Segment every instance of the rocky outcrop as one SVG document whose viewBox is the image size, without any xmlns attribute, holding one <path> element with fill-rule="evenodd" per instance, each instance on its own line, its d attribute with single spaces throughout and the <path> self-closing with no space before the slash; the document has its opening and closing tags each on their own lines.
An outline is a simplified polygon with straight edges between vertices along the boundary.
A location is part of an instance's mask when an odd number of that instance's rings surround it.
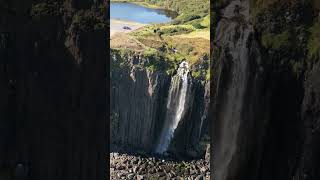
<svg viewBox="0 0 320 180">
<path fill-rule="evenodd" d="M 214 40 L 213 53 L 213 88 L 211 92 L 214 96 L 213 110 L 211 114 L 213 118 L 213 148 L 210 152 L 213 156 L 213 178 L 221 180 L 263 180 L 272 179 L 276 180 L 295 179 L 319 179 L 319 165 L 318 161 L 319 147 L 317 142 L 319 132 L 318 125 L 319 113 L 318 98 L 319 83 L 316 77 L 319 71 L 318 60 L 307 55 L 309 50 L 306 44 L 310 38 L 302 26 L 311 26 L 316 19 L 312 12 L 318 12 L 310 7 L 310 2 L 284 1 L 257 10 L 258 6 L 250 1 L 239 1 L 235 0 L 222 3 L 214 9 L 218 15 L 218 24 L 215 30 L 216 35 Z"/>
<path fill-rule="evenodd" d="M 0 94 L 1 98 L 0 107 L 0 179 L 13 178 L 38 180 L 105 179 L 106 175 L 103 169 L 108 167 L 105 159 L 106 147 L 106 120 L 107 88 L 106 84 L 107 54 L 107 35 L 104 28 L 100 28 L 104 21 L 101 13 L 92 2 L 83 0 L 88 6 L 83 7 L 85 14 L 79 13 L 73 5 L 68 7 L 66 2 L 60 1 L 55 2 L 49 1 L 1 1 L 0 42 Z M 86 24 L 88 18 L 96 20 L 94 24 Z M 100 1 L 97 5 L 102 5 Z M 98 27 L 94 25 L 100 23 Z"/>
<path fill-rule="evenodd" d="M 142 53 L 134 52 L 121 53 L 121 50 L 112 50 L 111 53 L 111 118 L 111 141 L 114 145 L 114 149 L 119 146 L 127 151 L 135 151 L 138 149 L 151 153 L 155 152 L 162 131 L 164 127 L 167 111 L 167 105 L 169 90 L 171 83 L 171 75 L 168 75 L 164 69 L 154 69 L 153 63 L 160 62 L 157 66 L 162 67 L 166 66 L 165 60 L 144 56 Z M 204 155 L 204 149 L 199 148 L 199 141 L 207 131 L 204 127 L 207 122 L 205 108 L 206 103 L 205 90 L 205 86 L 199 81 L 193 79 L 190 86 L 190 95 L 187 96 L 188 107 L 174 133 L 174 135 L 169 147 L 169 152 L 176 155 L 197 157 Z M 178 98 L 171 101 L 178 101 Z M 190 151 L 196 148 L 193 153 Z"/>
</svg>

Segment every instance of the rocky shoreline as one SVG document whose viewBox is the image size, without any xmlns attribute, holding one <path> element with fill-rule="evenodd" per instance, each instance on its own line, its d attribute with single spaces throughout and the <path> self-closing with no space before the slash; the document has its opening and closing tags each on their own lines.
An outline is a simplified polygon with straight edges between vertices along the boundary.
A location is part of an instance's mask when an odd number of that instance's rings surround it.
<svg viewBox="0 0 320 180">
<path fill-rule="evenodd" d="M 210 166 L 208 161 L 204 159 L 195 160 L 187 161 L 175 161 L 170 159 L 166 159 L 154 157 L 144 157 L 142 156 L 117 153 L 110 153 L 110 179 L 113 180 L 125 179 L 150 180 L 155 179 L 164 180 L 168 179 L 185 180 L 210 180 Z"/>
</svg>

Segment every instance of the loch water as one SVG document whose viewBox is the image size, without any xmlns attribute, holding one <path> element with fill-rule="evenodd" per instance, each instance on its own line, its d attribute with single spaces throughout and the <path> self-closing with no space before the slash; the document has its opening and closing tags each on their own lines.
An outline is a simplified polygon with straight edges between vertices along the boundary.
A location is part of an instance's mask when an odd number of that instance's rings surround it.
<svg viewBox="0 0 320 180">
<path fill-rule="evenodd" d="M 115 19 L 127 21 L 131 21 L 145 24 L 149 24 L 166 23 L 171 21 L 178 15 L 174 12 L 169 10 L 149 8 L 132 3 L 120 2 L 112 2 L 110 8 L 110 17 L 111 19 Z"/>
</svg>

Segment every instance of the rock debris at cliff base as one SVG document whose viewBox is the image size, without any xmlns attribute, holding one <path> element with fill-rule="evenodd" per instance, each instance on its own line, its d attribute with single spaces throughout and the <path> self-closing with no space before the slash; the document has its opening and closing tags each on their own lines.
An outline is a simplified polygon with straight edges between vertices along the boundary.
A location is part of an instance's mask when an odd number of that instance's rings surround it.
<svg viewBox="0 0 320 180">
<path fill-rule="evenodd" d="M 141 179 L 147 180 L 152 179 L 167 180 L 165 179 L 186 180 L 210 180 L 210 167 L 209 162 L 203 159 L 198 160 L 186 161 L 181 161 L 181 162 L 156 158 L 152 157 L 144 157 L 126 154 L 114 153 L 110 153 L 110 179 L 114 180 L 125 179 Z"/>
</svg>

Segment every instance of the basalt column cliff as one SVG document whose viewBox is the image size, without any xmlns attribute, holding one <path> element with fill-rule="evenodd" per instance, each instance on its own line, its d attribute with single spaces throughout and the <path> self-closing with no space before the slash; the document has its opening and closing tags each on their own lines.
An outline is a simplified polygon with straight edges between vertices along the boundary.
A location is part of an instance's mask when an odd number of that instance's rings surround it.
<svg viewBox="0 0 320 180">
<path fill-rule="evenodd" d="M 149 8 L 145 9 L 146 14 L 141 10 L 137 13 L 127 13 L 128 9 L 133 4 L 111 2 L 111 32 L 115 32 L 110 36 L 111 79 L 110 101 L 111 135 L 111 152 L 117 152 L 148 155 L 165 158 L 182 159 L 204 159 L 206 149 L 209 149 L 208 121 L 207 114 L 209 102 L 210 67 L 210 0 L 192 0 L 188 1 L 174 0 L 158 0 L 152 1 L 146 0 L 138 1 L 130 0 L 126 2 L 136 3 L 132 11 L 140 5 L 149 7 L 158 8 L 157 12 Z M 144 15 L 154 11 L 159 16 L 154 16 L 150 19 Z M 118 10 L 113 15 L 113 7 Z M 140 24 L 145 21 L 150 24 Z M 117 13 L 124 14 L 123 18 Z M 127 19 L 133 21 L 128 24 Z"/>
<path fill-rule="evenodd" d="M 209 97 L 209 88 L 206 88 L 206 82 L 192 78 L 189 69 L 187 62 L 182 62 L 173 75 L 169 75 L 163 70 L 152 70 L 147 66 L 155 62 L 159 62 L 159 66 L 165 66 L 166 62 L 156 57 L 148 57 L 139 52 L 128 52 L 123 54 L 118 50 L 111 50 L 111 136 L 111 149 L 115 151 L 120 150 L 136 152 L 139 150 L 149 153 L 157 153 L 162 154 L 168 151 L 176 156 L 184 156 L 198 158 L 204 156 L 204 149 L 200 144 L 201 139 L 208 133 L 207 124 L 207 108 Z"/>
<path fill-rule="evenodd" d="M 320 148 L 319 144 L 320 136 L 319 124 L 320 120 L 320 95 L 320 72 L 319 59 L 320 51 L 319 44 L 320 40 L 319 11 L 319 2 L 311 0 L 303 1 L 289 0 L 281 1 L 266 1 L 234 0 L 232 1 L 219 1 L 213 5 L 213 15 L 217 21 L 214 29 L 213 60 L 213 76 L 212 93 L 214 97 L 212 114 L 213 120 L 213 147 L 212 152 L 214 159 L 213 179 L 224 180 L 315 180 L 320 179 Z"/>
<path fill-rule="evenodd" d="M 0 100 L 0 179 L 5 180 L 14 178 L 36 180 L 97 180 L 106 178 L 104 170 L 108 166 L 105 160 L 106 148 L 106 133 L 107 123 L 106 119 L 107 87 L 107 50 L 108 36 L 106 32 L 105 14 L 107 5 L 100 0 L 96 1 L 86 0 L 47 1 L 35 0 L 20 1 L 16 0 L 7 1 L 1 0 L 0 5 Z"/>
</svg>

